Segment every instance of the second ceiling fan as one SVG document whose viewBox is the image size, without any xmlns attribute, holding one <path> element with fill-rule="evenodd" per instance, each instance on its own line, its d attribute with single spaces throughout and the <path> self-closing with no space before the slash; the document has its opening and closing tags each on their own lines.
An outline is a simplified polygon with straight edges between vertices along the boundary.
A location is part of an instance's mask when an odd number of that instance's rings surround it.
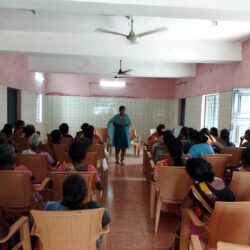
<svg viewBox="0 0 250 250">
<path fill-rule="evenodd" d="M 129 17 L 131 23 L 131 27 L 130 31 L 128 35 L 121 33 L 100 28 L 95 31 L 105 33 L 116 35 L 117 35 L 125 37 L 131 42 L 136 42 L 137 38 L 143 37 L 149 35 L 156 33 L 162 32 L 167 30 L 167 28 L 163 26 L 155 29 L 146 31 L 138 34 L 135 34 L 134 29 L 134 19 Z"/>
</svg>

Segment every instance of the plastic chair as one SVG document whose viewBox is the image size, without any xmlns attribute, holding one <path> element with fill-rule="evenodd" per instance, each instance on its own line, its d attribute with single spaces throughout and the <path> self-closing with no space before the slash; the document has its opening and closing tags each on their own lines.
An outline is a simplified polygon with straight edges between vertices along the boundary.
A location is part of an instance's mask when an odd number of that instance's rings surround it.
<svg viewBox="0 0 250 250">
<path fill-rule="evenodd" d="M 217 250 L 250 250 L 250 246 L 244 245 L 234 244 L 223 242 L 218 242 L 217 245 Z"/>
<path fill-rule="evenodd" d="M 21 248 L 21 246 L 23 250 L 31 250 L 30 234 L 29 227 L 29 222 L 28 217 L 23 216 L 10 227 L 8 235 L 0 240 L 0 244 L 2 244 L 7 243 L 19 230 L 20 232 L 20 239 L 18 243 L 12 248 L 12 250 L 16 250 Z"/>
<path fill-rule="evenodd" d="M 18 213 L 29 212 L 33 205 L 37 205 L 32 203 L 32 195 L 33 191 L 31 183 L 30 176 L 28 172 L 8 171 L 0 171 L 0 209 L 5 212 Z M 48 183 L 49 179 L 50 178 L 46 178 L 39 187 L 34 190 L 38 191 L 42 191 Z"/>
<path fill-rule="evenodd" d="M 186 172 L 185 168 L 183 167 L 178 167 L 174 166 L 174 167 L 169 166 L 167 167 L 159 167 L 158 172 L 158 182 L 159 192 L 156 199 L 156 203 L 155 226 L 155 232 L 157 232 L 158 228 L 159 221 L 162 202 L 164 202 L 174 204 L 181 204 L 183 200 L 189 191 L 193 181 L 192 180 Z"/>
<path fill-rule="evenodd" d="M 235 195 L 237 201 L 250 201 L 250 172 L 236 171 L 234 171 L 233 174 L 232 181 L 231 179 L 230 187 L 232 191 Z"/>
<path fill-rule="evenodd" d="M 73 141 L 73 139 L 65 137 L 62 137 L 60 142 L 62 143 L 60 144 L 66 144 L 66 150 L 68 151 L 69 148 Z"/>
<path fill-rule="evenodd" d="M 202 158 L 209 162 L 211 164 L 212 168 L 213 171 L 216 177 L 223 178 L 228 165 L 231 161 L 232 160 L 232 156 L 230 155 L 217 154 L 215 155 L 202 155 Z"/>
<path fill-rule="evenodd" d="M 156 132 L 158 131 L 154 128 L 152 129 L 150 129 L 150 135 L 151 135 Z"/>
<path fill-rule="evenodd" d="M 132 128 L 130 128 L 130 139 L 132 146 L 133 144 L 134 150 L 134 155 L 140 156 L 141 144 L 141 137 L 139 136 L 137 136 L 136 131 L 136 129 Z"/>
<path fill-rule="evenodd" d="M 96 128 L 95 130 L 95 134 L 99 136 L 102 140 L 103 142 L 107 143 L 108 135 L 107 128 Z"/>
<path fill-rule="evenodd" d="M 93 152 L 87 152 L 85 159 L 83 161 L 84 164 L 87 165 L 92 165 L 96 167 L 97 167 L 97 154 Z M 64 163 L 71 163 L 71 160 L 67 151 L 65 154 L 64 152 Z"/>
<path fill-rule="evenodd" d="M 28 139 L 27 137 L 14 136 L 13 139 L 13 140 L 17 145 L 19 152 L 23 152 L 22 151 L 29 148 L 29 144 Z"/>
<path fill-rule="evenodd" d="M 17 165 L 23 165 L 29 169 L 32 173 L 35 181 L 40 182 L 40 183 L 48 176 L 49 170 L 48 159 L 46 155 L 26 154 L 18 154 L 17 153 L 16 158 Z"/>
<path fill-rule="evenodd" d="M 57 160 L 61 165 L 64 161 L 64 154 L 67 150 L 67 145 L 65 144 L 53 144 L 53 146 L 54 152 Z"/>
<path fill-rule="evenodd" d="M 232 158 L 230 162 L 230 165 L 236 166 L 237 164 L 238 166 L 241 159 L 241 155 L 242 151 L 244 148 L 245 147 L 222 147 L 221 150 L 221 154 L 225 154 L 232 155 Z"/>
<path fill-rule="evenodd" d="M 38 236 L 40 240 L 43 249 L 54 250 L 96 250 L 96 241 L 100 236 L 109 232 L 109 229 L 104 230 L 102 227 L 102 217 L 104 212 L 104 208 L 97 209 L 84 210 L 70 211 L 30 211 L 34 219 L 35 223 L 34 229 L 32 233 Z"/>
<path fill-rule="evenodd" d="M 189 243 L 189 225 L 190 219 L 194 225 L 202 228 L 208 232 L 208 242 L 204 248 L 205 249 L 216 249 L 217 242 L 221 241 L 226 242 L 237 244 L 250 245 L 250 202 L 216 202 L 214 210 L 212 215 L 208 221 L 204 222 L 200 221 L 192 209 L 183 209 L 182 224 L 180 243 L 180 249 L 184 250 L 188 249 Z"/>
<path fill-rule="evenodd" d="M 52 180 L 51 199 L 52 200 L 62 200 L 63 197 L 62 188 L 64 180 L 69 176 L 73 174 L 77 174 L 81 175 L 84 179 L 87 185 L 88 191 L 88 195 L 87 200 L 88 202 L 92 200 L 92 196 L 95 192 L 95 179 L 97 172 L 51 172 L 50 175 L 51 180 Z"/>
</svg>

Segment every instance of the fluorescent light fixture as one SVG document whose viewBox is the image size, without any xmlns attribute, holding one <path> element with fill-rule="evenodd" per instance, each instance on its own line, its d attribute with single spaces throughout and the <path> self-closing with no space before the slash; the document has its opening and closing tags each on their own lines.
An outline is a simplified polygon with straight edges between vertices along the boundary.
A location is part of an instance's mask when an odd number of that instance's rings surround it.
<svg viewBox="0 0 250 250">
<path fill-rule="evenodd" d="M 100 85 L 101 87 L 112 88 L 122 88 L 126 86 L 126 82 L 122 81 L 114 81 L 106 80 L 102 80 L 100 81 Z"/>
<path fill-rule="evenodd" d="M 44 80 L 44 76 L 43 73 L 39 72 L 35 72 L 35 77 L 36 81 L 40 82 L 41 84 Z"/>
</svg>

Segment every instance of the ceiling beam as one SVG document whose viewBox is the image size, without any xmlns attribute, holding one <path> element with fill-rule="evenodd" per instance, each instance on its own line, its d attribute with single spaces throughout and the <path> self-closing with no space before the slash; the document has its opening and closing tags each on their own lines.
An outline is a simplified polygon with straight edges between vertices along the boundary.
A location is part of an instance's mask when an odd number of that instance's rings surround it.
<svg viewBox="0 0 250 250">
<path fill-rule="evenodd" d="M 212 0 L 208 1 L 192 0 L 180 0 L 176 1 L 170 0 L 159 0 L 155 1 L 143 0 L 119 0 L 119 4 L 117 0 L 98 0 L 92 1 L 88 0 L 10 0 L 0 0 L 0 8 L 31 9 L 38 10 L 59 11 L 92 14 L 115 15 L 122 16 L 122 15 L 145 16 L 159 17 L 176 18 L 204 19 L 213 20 L 249 21 L 250 21 L 250 0 Z"/>
<path fill-rule="evenodd" d="M 95 34 L 63 33 L 49 32 L 14 31 L 0 31 L 0 52 L 6 52 L 23 53 L 31 55 L 53 55 L 75 57 L 73 56 L 107 57 L 116 58 L 117 60 L 121 58 L 126 59 L 178 63 L 207 63 L 205 62 L 215 63 L 236 62 L 241 61 L 242 53 L 242 44 L 239 42 L 223 42 L 217 41 L 213 42 L 199 41 L 177 41 L 151 40 L 143 39 L 139 40 L 137 44 L 130 44 L 125 38 L 116 36 L 104 35 L 100 37 Z"/>
</svg>

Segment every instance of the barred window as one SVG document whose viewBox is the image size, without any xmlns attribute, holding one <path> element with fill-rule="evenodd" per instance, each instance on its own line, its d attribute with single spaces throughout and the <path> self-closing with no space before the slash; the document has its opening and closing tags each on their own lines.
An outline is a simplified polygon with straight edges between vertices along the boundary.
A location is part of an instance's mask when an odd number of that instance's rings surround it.
<svg viewBox="0 0 250 250">
<path fill-rule="evenodd" d="M 208 128 L 215 127 L 217 128 L 218 126 L 219 105 L 219 94 L 215 94 L 217 95 L 211 95 L 205 96 L 205 108 L 204 123 L 204 127 Z"/>
<path fill-rule="evenodd" d="M 42 123 L 42 95 L 40 94 L 36 94 L 36 122 L 38 123 Z"/>
</svg>

